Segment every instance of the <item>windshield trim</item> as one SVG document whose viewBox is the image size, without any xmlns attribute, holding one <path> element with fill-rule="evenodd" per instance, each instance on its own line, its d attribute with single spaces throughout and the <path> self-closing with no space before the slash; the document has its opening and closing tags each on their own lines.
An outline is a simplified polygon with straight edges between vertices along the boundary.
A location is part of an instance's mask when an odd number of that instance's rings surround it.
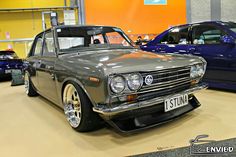
<svg viewBox="0 0 236 157">
<path fill-rule="evenodd" d="M 59 38 L 58 35 L 57 29 L 55 29 L 55 37 L 56 41 L 55 42 L 58 48 L 58 54 L 61 54 L 61 51 L 63 55 L 65 51 L 79 51 L 96 50 L 113 49 L 135 49 L 135 45 L 133 41 L 119 28 L 115 27 L 111 27 L 110 28 L 117 29 L 121 30 L 119 32 L 117 31 L 113 31 L 119 33 L 129 45 L 130 46 L 118 46 L 113 48 L 112 46 L 104 47 L 105 48 L 101 47 L 103 48 L 97 47 L 84 47 L 72 49 L 71 50 L 69 49 L 60 49 L 60 46 L 58 38 Z M 80 26 L 74 26 L 71 28 L 80 28 Z M 105 28 L 107 27 L 109 28 L 109 26 L 101 26 Z M 62 28 L 57 28 L 60 29 L 64 29 Z M 94 26 L 95 28 L 98 26 Z M 109 45 L 108 42 L 107 45 Z M 68 27 L 63 27 L 66 28 Z M 113 45 L 112 43 L 111 45 Z"/>
</svg>

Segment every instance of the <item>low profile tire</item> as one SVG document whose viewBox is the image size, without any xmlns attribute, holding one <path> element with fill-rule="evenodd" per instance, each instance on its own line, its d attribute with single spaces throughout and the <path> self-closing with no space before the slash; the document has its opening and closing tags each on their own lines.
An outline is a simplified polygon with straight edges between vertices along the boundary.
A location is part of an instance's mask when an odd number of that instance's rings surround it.
<svg viewBox="0 0 236 157">
<path fill-rule="evenodd" d="M 90 101 L 87 96 L 81 88 L 80 86 L 73 82 L 68 82 L 65 86 L 65 87 L 63 91 L 63 96 L 64 112 L 68 121 L 72 128 L 79 132 L 86 132 L 95 130 L 101 127 L 101 123 L 102 121 L 100 117 L 94 112 L 92 110 L 92 105 Z"/>
<path fill-rule="evenodd" d="M 38 94 L 35 90 L 31 81 L 28 73 L 26 72 L 25 71 L 24 79 L 25 91 L 28 96 L 33 97 L 33 96 L 37 96 Z"/>
</svg>

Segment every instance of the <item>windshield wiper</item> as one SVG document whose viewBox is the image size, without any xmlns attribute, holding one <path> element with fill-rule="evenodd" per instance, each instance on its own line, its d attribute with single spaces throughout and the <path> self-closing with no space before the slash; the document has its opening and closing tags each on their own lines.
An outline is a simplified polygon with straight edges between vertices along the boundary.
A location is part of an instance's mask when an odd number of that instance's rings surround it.
<svg viewBox="0 0 236 157">
<path fill-rule="evenodd" d="M 75 52 L 61 52 L 57 54 L 59 55 L 63 55 L 67 54 L 78 53 L 79 54 L 77 51 Z"/>
</svg>

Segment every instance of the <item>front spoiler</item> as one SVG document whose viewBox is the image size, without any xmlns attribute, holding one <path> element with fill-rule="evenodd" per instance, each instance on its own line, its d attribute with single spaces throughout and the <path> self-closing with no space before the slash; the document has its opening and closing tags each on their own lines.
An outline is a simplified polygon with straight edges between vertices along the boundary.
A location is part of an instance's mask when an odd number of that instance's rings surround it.
<svg viewBox="0 0 236 157">
<path fill-rule="evenodd" d="M 201 105 L 194 95 L 189 101 L 189 105 L 174 110 L 169 112 L 164 112 L 164 104 L 156 108 L 152 107 L 147 111 L 139 111 L 142 112 L 140 116 L 135 114 L 131 116 L 126 116 L 133 113 L 132 112 L 132 111 L 127 113 L 123 115 L 106 121 L 113 127 L 118 131 L 124 133 L 132 133 L 157 126 L 168 122 L 178 118 L 183 115 L 197 108 Z"/>
<path fill-rule="evenodd" d="M 163 103 L 167 98 L 174 97 L 181 95 L 187 94 L 189 95 L 206 88 L 208 87 L 208 85 L 204 83 L 201 83 L 191 88 L 176 94 L 165 96 L 163 96 L 155 98 L 148 100 L 143 101 L 134 103 L 124 103 L 117 106 L 112 106 L 104 105 L 100 106 L 100 105 L 93 107 L 93 111 L 98 113 L 102 115 L 107 117 L 110 116 L 114 116 L 122 113 L 125 112 L 138 109 L 143 108 L 154 106 Z"/>
</svg>

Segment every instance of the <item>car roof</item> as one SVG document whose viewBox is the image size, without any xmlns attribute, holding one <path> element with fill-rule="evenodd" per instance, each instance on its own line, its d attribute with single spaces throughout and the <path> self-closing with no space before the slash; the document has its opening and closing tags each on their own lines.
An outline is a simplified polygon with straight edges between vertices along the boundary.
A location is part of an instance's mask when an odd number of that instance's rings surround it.
<svg viewBox="0 0 236 157">
<path fill-rule="evenodd" d="M 222 21 L 204 21 L 202 22 L 198 22 L 187 24 L 174 26 L 173 28 L 176 27 L 181 27 L 194 25 L 199 24 L 213 24 L 222 25 L 226 22 Z M 230 21 L 229 20 L 229 22 L 230 22 Z"/>
<path fill-rule="evenodd" d="M 117 28 L 119 27 L 112 26 L 98 25 L 60 25 L 56 26 L 49 28 L 45 30 L 40 33 L 38 34 L 40 34 L 47 31 L 54 29 L 66 28 L 71 27 L 80 27 L 78 28 L 89 27 L 87 28 L 92 27 L 106 27 L 113 28 Z"/>
</svg>

